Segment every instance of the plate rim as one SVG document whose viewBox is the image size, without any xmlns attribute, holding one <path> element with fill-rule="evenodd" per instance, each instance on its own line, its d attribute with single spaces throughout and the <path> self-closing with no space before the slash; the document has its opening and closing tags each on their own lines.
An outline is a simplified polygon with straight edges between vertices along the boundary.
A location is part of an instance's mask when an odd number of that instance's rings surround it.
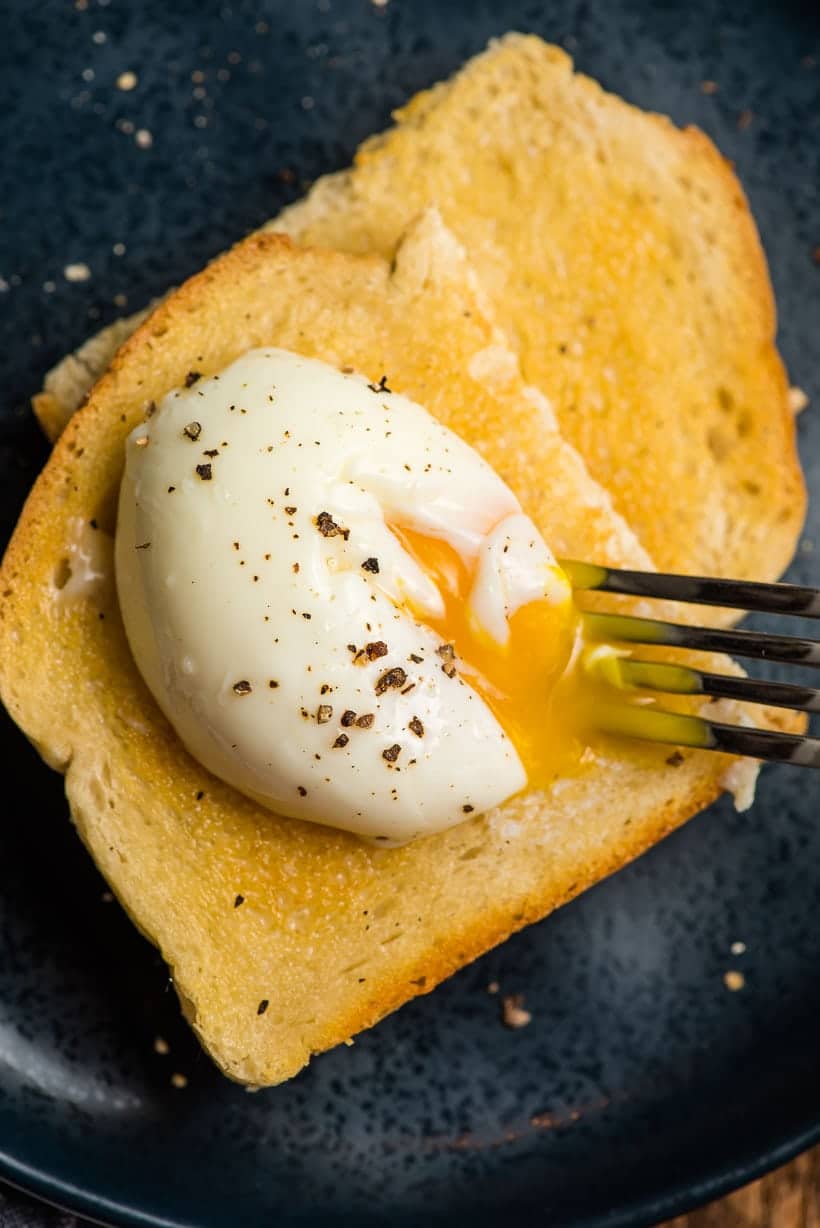
<svg viewBox="0 0 820 1228">
<path fill-rule="evenodd" d="M 561 1228 L 644 1228 L 695 1210 L 752 1182 L 782 1166 L 820 1142 L 820 1106 L 815 1118 L 801 1130 L 782 1139 L 763 1151 L 754 1149 L 740 1161 L 677 1183 L 665 1193 L 635 1199 L 610 1212 L 566 1219 Z M 205 1221 L 188 1218 L 169 1218 L 82 1188 L 41 1168 L 28 1165 L 0 1147 L 0 1180 L 17 1190 L 60 1210 L 79 1215 L 104 1228 L 206 1228 Z"/>
</svg>

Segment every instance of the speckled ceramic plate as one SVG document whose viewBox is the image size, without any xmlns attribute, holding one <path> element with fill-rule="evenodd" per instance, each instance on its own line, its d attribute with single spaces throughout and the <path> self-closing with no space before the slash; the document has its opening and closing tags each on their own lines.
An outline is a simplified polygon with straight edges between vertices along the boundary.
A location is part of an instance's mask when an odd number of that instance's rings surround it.
<svg viewBox="0 0 820 1228">
<path fill-rule="evenodd" d="M 283 1088 L 251 1096 L 218 1076 L 182 1022 L 161 961 L 113 903 L 68 822 L 60 783 L 6 719 L 1 726 L 3 816 L 0 832 L 0 1173 L 31 1191 L 116 1224 L 205 1226 L 473 1222 L 619 1225 L 650 1222 L 742 1182 L 820 1136 L 820 925 L 820 793 L 817 780 L 788 769 L 767 771 L 750 816 L 716 805 L 637 863 L 543 923 L 531 928 L 344 1049 L 325 1055 Z M 766 242 L 780 303 L 782 345 L 795 380 L 820 401 L 820 32 L 811 5 L 690 3 L 457 3 L 453 0 L 307 0 L 212 3 L 159 0 L 19 0 L 4 7 L 0 84 L 2 134 L 0 510 L 5 537 L 47 452 L 25 403 L 47 367 L 98 325 L 177 282 L 301 192 L 304 181 L 347 163 L 360 139 L 386 124 L 392 106 L 450 71 L 508 27 L 534 30 L 572 50 L 580 66 L 635 102 L 702 125 L 740 169 Z M 516 1033 L 502 1027 L 489 981 L 525 995 L 533 1023 Z M 799 421 L 803 456 L 816 497 L 820 492 L 820 405 Z M 820 503 L 817 498 L 793 577 L 820 582 L 812 549 Z M 65 280 L 71 263 L 88 265 L 88 280 Z M 726 970 L 743 972 L 745 988 L 729 992 Z M 137 74 L 135 89 L 116 88 L 123 71 Z"/>
</svg>

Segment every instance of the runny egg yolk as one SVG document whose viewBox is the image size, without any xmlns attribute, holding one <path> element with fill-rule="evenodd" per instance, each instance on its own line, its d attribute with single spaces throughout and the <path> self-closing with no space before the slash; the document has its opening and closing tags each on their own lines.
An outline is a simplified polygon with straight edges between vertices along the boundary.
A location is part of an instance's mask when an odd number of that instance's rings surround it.
<svg viewBox="0 0 820 1228">
<path fill-rule="evenodd" d="M 453 645 L 457 669 L 488 704 L 517 751 L 527 774 L 527 789 L 544 788 L 557 778 L 576 772 L 587 740 L 585 733 L 588 722 L 576 653 L 580 630 L 580 616 L 571 598 L 559 603 L 543 599 L 527 603 L 509 617 L 510 637 L 504 646 L 491 637 L 473 618 L 468 600 L 473 580 L 470 567 L 450 544 L 406 528 L 390 526 L 410 555 L 437 585 L 445 608 L 442 617 L 423 616 L 423 621 L 441 636 L 443 646 Z"/>
</svg>

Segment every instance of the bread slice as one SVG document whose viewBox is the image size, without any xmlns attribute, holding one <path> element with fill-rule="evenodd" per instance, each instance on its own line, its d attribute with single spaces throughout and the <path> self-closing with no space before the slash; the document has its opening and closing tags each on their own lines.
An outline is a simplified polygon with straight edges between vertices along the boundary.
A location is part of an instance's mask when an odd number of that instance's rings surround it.
<svg viewBox="0 0 820 1228">
<path fill-rule="evenodd" d="M 639 853 L 717 795 L 729 762 L 723 756 L 601 739 L 579 775 L 402 849 L 375 849 L 344 833 L 277 817 L 213 778 L 185 752 L 145 688 L 128 649 L 111 580 L 114 515 L 126 433 L 192 369 L 213 373 L 254 345 L 280 345 L 388 379 L 479 448 L 513 488 L 556 550 L 604 562 L 646 565 L 644 550 L 558 431 L 547 401 L 527 388 L 488 313 L 462 250 L 433 213 L 414 224 L 393 261 L 303 249 L 276 235 L 252 236 L 165 300 L 128 341 L 64 432 L 25 507 L 0 573 L 0 695 L 14 718 L 52 766 L 65 773 L 67 794 L 78 831 L 136 925 L 163 951 L 185 1012 L 205 1047 L 228 1076 L 250 1085 L 274 1084 L 296 1073 L 314 1054 L 346 1040 L 527 923 L 536 920 Z"/>
<path fill-rule="evenodd" d="M 397 127 L 364 143 L 351 170 L 322 180 L 275 224 L 301 242 L 390 255 L 401 230 L 418 211 L 433 202 L 464 245 L 520 360 L 525 377 L 551 398 L 564 436 L 575 445 L 662 570 L 775 579 L 793 555 L 806 508 L 785 376 L 774 342 L 775 308 L 763 251 L 742 188 L 728 163 L 703 133 L 630 106 L 574 70 L 567 54 L 533 36 L 508 35 L 465 66 L 451 81 L 419 94 L 397 116 Z"/>
<path fill-rule="evenodd" d="M 56 441 L 72 415 L 81 405 L 97 380 L 107 368 L 121 344 L 143 323 L 150 313 L 150 307 L 116 320 L 96 333 L 74 352 L 61 360 L 46 376 L 42 390 L 32 398 L 32 406 L 42 429 L 51 442 Z"/>
<path fill-rule="evenodd" d="M 803 521 L 805 500 L 783 367 L 774 345 L 775 313 L 763 252 L 742 190 L 729 165 L 702 132 L 638 110 L 573 71 L 567 55 L 533 36 L 508 35 L 465 66 L 453 80 L 417 96 L 398 115 L 398 127 L 363 144 L 352 171 L 329 176 L 270 225 L 305 243 L 391 256 L 400 232 L 421 209 L 434 203 L 467 250 L 512 345 L 519 351 L 525 377 L 551 398 L 564 436 L 573 442 L 661 569 L 775 579 L 789 562 Z M 34 406 L 53 436 L 105 366 L 119 337 L 109 331 L 94 354 L 54 372 Z"/>
</svg>

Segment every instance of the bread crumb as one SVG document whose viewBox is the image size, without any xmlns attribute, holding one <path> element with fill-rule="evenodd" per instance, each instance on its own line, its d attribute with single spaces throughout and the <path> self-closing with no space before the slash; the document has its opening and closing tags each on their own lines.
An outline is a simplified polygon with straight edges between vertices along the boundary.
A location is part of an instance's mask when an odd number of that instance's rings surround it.
<svg viewBox="0 0 820 1228">
<path fill-rule="evenodd" d="M 170 1082 L 171 1082 L 172 1086 L 181 1090 L 188 1086 L 188 1079 L 184 1074 L 177 1072 L 172 1074 Z"/>
<path fill-rule="evenodd" d="M 141 127 L 135 134 L 135 141 L 138 147 L 142 149 L 149 149 L 153 144 L 153 137 L 150 131 Z"/>
<path fill-rule="evenodd" d="M 70 263 L 64 267 L 63 274 L 66 280 L 70 282 L 83 282 L 91 279 L 91 271 L 88 265 L 82 262 Z"/>
<path fill-rule="evenodd" d="M 519 993 L 514 995 L 507 995 L 502 998 L 502 1018 L 504 1025 L 512 1029 L 519 1029 L 525 1027 L 531 1022 L 532 1016 L 530 1012 L 523 1007 L 524 995 Z"/>
<path fill-rule="evenodd" d="M 730 947 L 730 953 L 735 956 L 744 954 L 746 952 L 747 948 L 745 943 L 741 941 L 734 941 Z"/>
<path fill-rule="evenodd" d="M 752 110 L 748 108 L 744 108 L 739 114 L 737 120 L 737 126 L 740 131 L 746 131 L 751 125 L 754 118 L 754 114 Z"/>
<path fill-rule="evenodd" d="M 705 80 L 701 82 L 700 88 L 702 93 L 706 95 L 713 95 L 718 92 L 719 88 L 718 84 L 712 80 Z"/>
<path fill-rule="evenodd" d="M 112 250 L 113 254 L 117 256 L 121 256 L 125 254 L 126 250 L 126 244 L 119 242 L 113 245 Z"/>
<path fill-rule="evenodd" d="M 107 904 L 113 902 L 114 898 L 113 894 L 109 891 L 104 891 L 101 896 L 101 901 Z"/>
<path fill-rule="evenodd" d="M 162 1036 L 157 1036 L 154 1041 L 153 1048 L 155 1053 L 162 1056 L 167 1055 L 170 1051 L 170 1047 L 167 1041 Z"/>
<path fill-rule="evenodd" d="M 494 995 L 498 993 L 500 988 L 499 982 L 495 980 L 492 981 L 487 984 L 487 993 Z"/>
<path fill-rule="evenodd" d="M 809 398 L 803 389 L 797 386 L 791 386 L 788 392 L 788 402 L 791 412 L 795 415 L 799 414 L 809 405 Z"/>
<path fill-rule="evenodd" d="M 120 90 L 126 92 L 132 91 L 138 85 L 138 76 L 132 71 L 128 70 L 119 74 L 116 80 L 116 87 Z"/>
<path fill-rule="evenodd" d="M 742 990 L 745 985 L 745 978 L 742 972 L 735 970 L 727 970 L 723 977 L 726 988 L 732 992 L 736 992 Z"/>
</svg>

